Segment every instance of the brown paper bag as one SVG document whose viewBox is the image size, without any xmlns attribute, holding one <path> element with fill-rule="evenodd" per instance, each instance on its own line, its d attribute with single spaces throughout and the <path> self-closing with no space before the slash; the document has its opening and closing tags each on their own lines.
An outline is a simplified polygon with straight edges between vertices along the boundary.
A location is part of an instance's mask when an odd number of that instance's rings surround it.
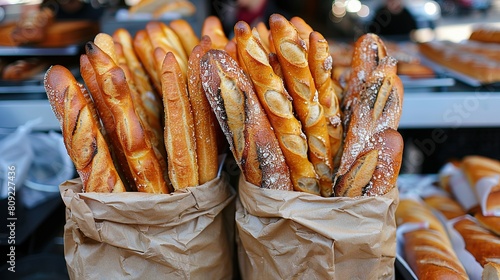
<svg viewBox="0 0 500 280">
<path fill-rule="evenodd" d="M 347 198 L 339 197 L 326 198 L 306 193 L 263 189 L 249 183 L 240 178 L 238 199 L 236 203 L 236 220 L 238 255 L 242 279 L 391 279 L 395 278 L 394 267 L 396 252 L 396 233 L 395 212 L 398 202 L 398 192 L 396 188 L 384 196 L 376 197 Z"/>
<path fill-rule="evenodd" d="M 230 187 L 227 175 L 223 172 L 221 177 L 200 186 L 194 187 L 168 195 L 159 195 L 140 193 L 120 193 L 114 194 L 92 193 L 81 193 L 82 185 L 79 179 L 67 181 L 59 187 L 66 207 L 66 222 L 64 230 L 64 248 L 68 271 L 71 279 L 233 279 L 234 210 L 229 215 L 233 218 L 228 220 L 225 212 L 234 204 L 235 191 Z"/>
</svg>

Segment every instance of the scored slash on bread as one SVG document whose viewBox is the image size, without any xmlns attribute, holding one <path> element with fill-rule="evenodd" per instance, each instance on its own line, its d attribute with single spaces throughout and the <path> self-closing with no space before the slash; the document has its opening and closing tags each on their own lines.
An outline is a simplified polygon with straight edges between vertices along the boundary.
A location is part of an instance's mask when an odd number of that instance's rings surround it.
<svg viewBox="0 0 500 280">
<path fill-rule="evenodd" d="M 225 51 L 212 49 L 205 54 L 201 61 L 201 70 L 202 84 L 212 108 L 225 135 L 235 159 L 246 180 L 255 185 L 264 188 L 287 190 L 293 190 L 289 170 L 275 135 L 254 91 L 251 83 L 239 65 Z"/>
<path fill-rule="evenodd" d="M 308 38 L 309 44 L 309 50 L 308 57 L 309 65 L 318 93 L 319 103 L 324 107 L 324 114 L 327 121 L 327 127 L 330 140 L 331 152 L 334 159 L 333 161 L 334 169 L 338 168 L 340 158 L 343 139 L 343 128 L 341 120 L 341 115 L 340 106 L 338 98 L 341 95 L 340 88 L 336 87 L 332 75 L 333 64 L 332 57 L 329 50 L 329 46 L 328 42 L 320 32 L 311 31 Z"/>
<path fill-rule="evenodd" d="M 119 174 L 130 189 L 161 193 L 205 183 L 215 178 L 218 170 L 218 153 L 229 147 L 247 181 L 263 188 L 302 191 L 324 196 L 368 196 L 383 195 L 395 187 L 401 163 L 402 137 L 397 131 L 402 103 L 402 85 L 395 71 L 395 60 L 387 55 L 382 41 L 374 34 L 363 35 L 355 44 L 351 75 L 344 90 L 332 73 L 332 58 L 327 40 L 299 17 L 289 21 L 278 13 L 269 18 L 269 29 L 262 23 L 253 29 L 245 22 L 235 24 L 235 38 L 229 39 L 224 33 L 220 19 L 210 16 L 204 20 L 200 40 L 185 20 L 172 21 L 170 25 L 160 22 L 150 22 L 132 38 L 125 29 L 118 29 L 112 36 L 101 33 L 88 43 L 80 61 L 81 74 L 98 113 L 97 129 L 101 130 Z"/>
</svg>

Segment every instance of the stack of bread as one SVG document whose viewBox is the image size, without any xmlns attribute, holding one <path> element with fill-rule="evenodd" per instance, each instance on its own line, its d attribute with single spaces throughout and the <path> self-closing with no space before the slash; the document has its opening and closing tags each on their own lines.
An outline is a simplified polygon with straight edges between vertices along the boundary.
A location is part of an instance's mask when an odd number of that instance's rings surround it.
<svg viewBox="0 0 500 280">
<path fill-rule="evenodd" d="M 500 263 L 500 217 L 495 210 L 498 206 L 497 191 L 497 185 L 489 184 L 488 191 L 482 190 L 480 180 L 487 180 L 500 176 L 500 162 L 491 158 L 475 155 L 470 155 L 458 160 L 451 161 L 440 170 L 439 179 L 436 184 L 427 186 L 425 191 L 421 191 L 416 200 L 414 197 L 406 198 L 404 191 L 396 215 L 398 225 L 404 232 L 404 238 L 400 241 L 404 249 L 405 259 L 418 277 L 424 277 L 426 268 L 434 266 L 433 271 L 444 270 L 456 273 L 456 266 L 437 259 L 443 258 L 458 257 L 458 263 L 464 267 L 470 279 L 498 279 L 500 272 L 498 268 Z M 421 235 L 428 231 L 439 232 L 440 236 L 450 240 L 451 242 L 440 241 L 440 245 L 427 246 L 423 241 L 414 242 L 415 235 Z M 407 230 L 402 226 L 407 223 L 426 223 L 416 230 Z M 437 252 L 440 247 L 446 247 L 447 253 Z"/>
<path fill-rule="evenodd" d="M 46 72 L 45 87 L 54 112 L 60 121 L 67 149 L 84 183 L 85 191 L 113 192 L 126 190 L 162 193 L 199 184 L 214 178 L 216 172 L 220 127 L 234 157 L 247 181 L 259 187 L 302 191 L 325 196 L 380 196 L 394 188 L 401 163 L 403 141 L 397 130 L 401 113 L 403 89 L 396 71 L 397 60 L 387 54 L 385 44 L 375 34 L 365 34 L 356 42 L 350 79 L 343 89 L 332 75 L 332 61 L 327 40 L 298 17 L 289 20 L 277 14 L 270 17 L 270 29 L 260 27 L 252 30 L 246 22 L 238 22 L 235 26 L 235 38 L 227 38 L 217 17 L 205 19 L 200 40 L 184 19 L 169 23 L 151 21 L 133 37 L 123 28 L 110 35 L 101 33 L 85 46 L 86 53 L 80 57 L 80 66 L 84 85 L 78 83 L 68 70 L 61 66 L 54 66 Z"/>
<path fill-rule="evenodd" d="M 438 64 L 446 68 L 469 77 L 478 81 L 483 84 L 496 83 L 500 81 L 500 42 L 498 34 L 500 34 L 500 29 L 490 26 L 481 25 L 475 26 L 468 39 L 461 42 L 443 41 L 436 40 L 419 44 L 419 50 L 425 57 Z"/>
<path fill-rule="evenodd" d="M 61 125 L 65 146 L 82 180 L 83 194 L 72 195 L 72 200 L 100 197 L 100 192 L 125 192 L 108 196 L 128 197 L 127 192 L 140 192 L 161 195 L 137 194 L 130 197 L 178 197 L 217 177 L 217 155 L 228 151 L 238 166 L 240 183 L 238 192 L 241 203 L 236 206 L 235 220 L 242 254 L 259 248 L 259 254 L 280 263 L 276 266 L 256 267 L 239 263 L 246 278 L 284 277 L 307 271 L 304 276 L 347 277 L 365 272 L 352 272 L 350 266 L 358 263 L 372 268 L 370 274 L 377 278 L 394 275 L 395 223 L 393 216 L 397 202 L 396 182 L 402 161 L 403 139 L 397 130 L 402 110 L 403 88 L 397 72 L 397 60 L 388 54 L 384 42 L 375 34 L 364 34 L 354 44 L 350 75 L 344 87 L 333 77 L 331 56 L 327 40 L 299 17 L 288 19 L 275 13 L 269 19 L 269 29 L 262 23 L 253 29 L 243 20 L 234 25 L 234 38 L 227 37 L 218 18 L 211 16 L 205 19 L 199 38 L 185 20 L 176 20 L 169 23 L 151 21 L 133 36 L 121 28 L 110 35 L 101 33 L 85 45 L 85 51 L 80 60 L 81 84 L 64 66 L 54 65 L 46 73 L 44 82 L 48 98 Z M 240 211 L 253 211 L 259 207 L 247 207 L 249 200 L 262 206 L 295 213 L 273 224 L 272 228 L 254 234 L 270 234 L 271 238 L 244 235 L 260 226 L 246 224 L 253 218 L 261 220 L 261 213 L 249 212 L 239 221 Z M 293 269 L 278 260 L 288 255 L 265 250 L 275 245 L 258 245 L 259 242 L 282 242 L 281 230 L 290 230 L 286 242 L 303 243 L 303 230 L 311 232 L 301 251 L 285 245 L 301 264 Z M 256 196 L 264 194 L 281 197 L 269 204 Z M 297 203 L 315 210 L 296 212 Z M 68 248 L 81 247 L 94 245 L 72 242 Z M 317 267 L 309 267 L 311 253 L 315 255 Z M 103 210 L 98 209 L 96 218 L 101 224 Z M 249 261 L 255 255 L 242 256 L 238 260 Z M 76 217 L 80 209 L 72 209 L 72 217 Z M 319 247 L 325 250 L 323 255 L 315 254 Z M 79 258 L 69 263 L 78 268 Z M 274 217 L 275 213 L 265 213 L 264 217 Z M 253 196 L 242 192 L 261 192 Z M 123 267 L 121 259 L 115 256 L 115 260 Z M 270 226 L 266 218 L 261 226 Z M 169 226 L 165 237 L 170 238 Z M 169 248 L 170 243 L 157 249 Z M 68 203 L 69 206 L 86 204 Z"/>
</svg>

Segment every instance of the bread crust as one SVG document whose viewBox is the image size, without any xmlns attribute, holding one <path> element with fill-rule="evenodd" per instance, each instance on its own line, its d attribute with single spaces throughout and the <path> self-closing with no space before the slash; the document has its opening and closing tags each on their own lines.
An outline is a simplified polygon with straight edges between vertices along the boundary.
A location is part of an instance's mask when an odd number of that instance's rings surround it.
<svg viewBox="0 0 500 280">
<path fill-rule="evenodd" d="M 324 114 L 327 121 L 327 127 L 330 140 L 331 151 L 334 158 L 341 153 L 341 148 L 343 140 L 343 128 L 341 118 L 340 104 L 338 98 L 342 94 L 337 92 L 340 88 L 336 87 L 332 75 L 332 58 L 330 54 L 328 42 L 320 32 L 311 31 L 309 37 L 309 50 L 308 57 L 309 65 L 314 81 L 316 87 L 318 91 L 319 103 L 324 107 Z M 334 160 L 334 169 L 339 168 L 337 167 Z"/>
<path fill-rule="evenodd" d="M 307 49 L 304 41 L 299 36 L 297 29 L 285 18 L 277 13 L 270 16 L 270 28 L 278 59 L 281 65 L 285 83 L 289 93 L 293 99 L 293 105 L 296 111 L 298 118 L 301 122 L 308 141 L 309 153 L 309 159 L 313 164 L 317 173 L 320 177 L 321 195 L 326 196 L 332 195 L 333 190 L 333 168 L 331 147 L 323 108 L 318 101 L 318 94 L 309 67 L 307 57 Z"/>
<path fill-rule="evenodd" d="M 273 72 L 271 65 L 269 63 L 267 54 L 259 39 L 255 36 L 250 27 L 246 22 L 241 21 L 236 23 L 234 28 L 238 49 L 238 53 L 253 84 L 261 105 L 265 111 L 278 140 L 286 162 L 290 170 L 292 182 L 295 190 L 316 194 L 320 194 L 318 177 L 311 162 L 308 160 L 308 146 L 306 137 L 302 130 L 302 125 L 295 117 L 291 98 L 284 86 L 283 80 Z"/>
<path fill-rule="evenodd" d="M 413 230 L 404 233 L 404 237 L 403 248 L 406 262 L 409 264 L 418 279 L 470 279 L 456 254 L 454 250 L 451 242 L 444 227 L 440 221 L 433 213 L 430 207 L 423 202 L 411 199 L 401 199 L 395 214 L 396 218 L 396 222 L 398 226 L 408 223 L 428 224 L 428 226 L 421 229 Z"/>
<path fill-rule="evenodd" d="M 196 150 L 200 185 L 213 179 L 217 176 L 218 166 L 218 152 L 219 148 L 216 143 L 218 138 L 217 133 L 219 128 L 217 121 L 209 103 L 202 85 L 200 63 L 202 57 L 211 47 L 211 39 L 207 36 L 203 36 L 199 44 L 193 48 L 188 61 L 188 82 L 189 100 L 192 108 L 196 142 Z"/>
<path fill-rule="evenodd" d="M 151 141 L 147 136 L 135 111 L 130 95 L 130 89 L 126 80 L 123 70 L 113 62 L 111 58 L 92 42 L 88 42 L 85 46 L 85 52 L 94 70 L 97 82 L 102 91 L 103 101 L 109 109 L 115 121 L 116 128 L 114 131 L 119 142 L 119 147 L 125 155 L 132 175 L 138 191 L 154 193 L 168 193 L 167 184 L 163 175 L 163 171 L 152 146 Z"/>
<path fill-rule="evenodd" d="M 99 128 L 99 120 L 90 97 L 83 85 L 79 84 L 69 70 L 60 65 L 55 65 L 47 70 L 44 79 L 44 85 L 52 110 L 60 123 L 64 142 L 69 156 L 73 162 L 78 173 L 82 181 L 84 192 L 122 192 L 126 191 L 125 187 L 116 169 L 107 144 Z"/>
<path fill-rule="evenodd" d="M 161 68 L 161 80 L 163 92 L 162 91 L 165 114 L 165 129 L 164 136 L 168 157 L 168 171 L 170 180 L 175 190 L 195 186 L 199 185 L 198 172 L 198 165 L 197 161 L 195 131 L 191 105 L 189 101 L 187 85 L 184 79 L 184 76 L 175 56 L 172 52 L 168 52 L 164 57 Z"/>
<path fill-rule="evenodd" d="M 212 49 L 205 54 L 201 61 L 202 83 L 208 99 L 220 125 L 226 137 L 234 157 L 246 180 L 254 185 L 266 188 L 284 190 L 293 190 L 289 169 L 286 163 L 277 139 L 255 93 L 251 83 L 238 64 L 225 51 Z"/>
<path fill-rule="evenodd" d="M 184 19 L 177 19 L 170 22 L 169 26 L 175 33 L 179 39 L 184 50 L 187 56 L 189 57 L 194 47 L 199 44 L 200 40 L 193 29 L 193 27 Z"/>
<path fill-rule="evenodd" d="M 496 261 L 500 260 L 500 237 L 495 235 L 483 227 L 471 216 L 464 216 L 466 217 L 457 221 L 453 224 L 453 228 L 458 231 L 464 240 L 466 250 L 470 252 L 482 267 L 491 261 Z"/>
</svg>

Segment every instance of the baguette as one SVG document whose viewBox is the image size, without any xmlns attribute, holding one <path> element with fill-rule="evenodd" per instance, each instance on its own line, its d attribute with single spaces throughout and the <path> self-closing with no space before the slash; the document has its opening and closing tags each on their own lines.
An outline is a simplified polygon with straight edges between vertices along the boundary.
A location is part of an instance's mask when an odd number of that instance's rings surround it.
<svg viewBox="0 0 500 280">
<path fill-rule="evenodd" d="M 468 275 L 451 247 L 443 241 L 445 237 L 438 232 L 431 230 L 417 230 L 404 234 L 404 250 L 407 262 L 410 266 L 418 279 L 469 279 Z"/>
<path fill-rule="evenodd" d="M 498 216 L 484 216 L 481 211 L 477 211 L 474 215 L 474 216 L 480 225 L 489 230 L 498 236 L 500 236 L 500 217 Z"/>
<path fill-rule="evenodd" d="M 142 192 L 159 193 L 168 193 L 167 185 L 161 165 L 153 148 L 150 140 L 147 136 L 135 111 L 130 95 L 130 89 L 125 78 L 123 70 L 115 64 L 111 58 L 107 55 L 92 42 L 88 42 L 85 46 L 85 52 L 93 68 L 96 75 L 96 79 L 101 89 L 103 100 L 115 120 L 116 127 L 114 131 L 119 142 L 119 147 L 125 155 L 131 172 L 133 175 L 137 190 Z"/>
<path fill-rule="evenodd" d="M 217 176 L 218 166 L 218 147 L 216 143 L 218 142 L 218 135 L 219 128 L 213 112 L 212 111 L 201 82 L 201 75 L 200 64 L 201 58 L 211 47 L 211 39 L 207 36 L 203 36 L 198 45 L 193 48 L 188 60 L 188 85 L 189 99 L 193 114 L 196 143 L 196 150 L 198 166 L 199 179 L 199 183 L 202 184 L 211 180 Z"/>
<path fill-rule="evenodd" d="M 62 66 L 58 65 L 54 65 L 47 70 L 44 79 L 44 85 L 52 110 L 60 123 L 65 146 L 69 156 L 73 162 L 76 170 L 82 180 L 83 188 L 83 192 L 126 192 L 125 187 L 115 167 L 107 144 L 99 128 L 99 120 L 92 102 L 83 85 L 79 84 L 69 70 Z"/>
<path fill-rule="evenodd" d="M 164 57 L 161 68 L 161 79 L 163 100 L 165 113 L 165 129 L 164 136 L 168 157 L 168 172 L 172 185 L 176 190 L 188 187 L 196 186 L 199 184 L 198 173 L 198 167 L 196 151 L 195 132 L 193 116 L 189 99 L 187 85 L 184 76 L 175 56 L 172 52 L 168 52 Z M 155 52 L 162 52 L 162 49 L 156 49 Z M 161 57 L 161 55 L 156 55 L 156 57 Z"/>
<path fill-rule="evenodd" d="M 463 172 L 475 194 L 476 194 L 476 186 L 479 181 L 484 178 L 489 177 L 494 177 L 500 175 L 500 161 L 495 159 L 477 155 L 470 155 L 463 158 L 461 166 Z M 487 213 L 500 210 L 500 183 L 492 187 L 487 197 L 483 202 Z M 478 200 L 482 198 L 477 197 Z"/>
<path fill-rule="evenodd" d="M 460 219 L 453 224 L 454 229 L 461 235 L 464 240 L 466 250 L 471 253 L 479 264 L 484 267 L 489 262 L 500 262 L 500 237 L 495 235 L 483 227 L 471 216 L 464 216 L 464 218 Z"/>
<path fill-rule="evenodd" d="M 90 94 L 95 105 L 96 110 L 102 124 L 102 132 L 109 146 L 109 149 L 114 160 L 117 164 L 117 169 L 122 179 L 130 190 L 137 190 L 135 183 L 134 176 L 129 166 L 124 152 L 120 145 L 120 141 L 118 137 L 118 133 L 116 131 L 117 125 L 111 111 L 107 106 L 104 100 L 104 95 L 100 86 L 97 80 L 95 72 L 91 63 L 87 55 L 83 53 L 80 57 L 80 73 Z"/>
<path fill-rule="evenodd" d="M 380 37 L 372 33 L 367 33 L 358 38 L 355 43 L 353 49 L 350 71 L 347 81 L 346 90 L 345 90 L 341 104 L 341 109 L 343 112 L 343 118 L 344 128 L 348 127 L 351 117 L 352 112 L 357 105 L 360 99 L 359 95 L 362 90 L 367 79 L 379 64 L 380 60 L 387 56 L 387 49 Z"/>
<path fill-rule="evenodd" d="M 368 139 L 378 132 L 389 128 L 397 130 L 402 108 L 402 98 L 403 88 L 402 83 L 396 73 L 396 60 L 389 56 L 382 59 L 380 63 L 366 80 L 366 85 L 359 94 L 359 99 L 358 103 L 353 109 L 345 137 L 341 161 L 337 174 L 337 176 L 343 176 L 350 168 L 357 157 L 364 148 Z"/>
<path fill-rule="evenodd" d="M 124 62 L 122 69 L 128 68 L 129 76 L 128 82 L 138 93 L 138 98 L 136 103 L 140 104 L 143 109 L 145 122 L 147 123 L 153 132 L 157 141 L 157 147 L 162 153 L 165 156 L 164 152 L 165 148 L 163 144 L 163 134 L 162 115 L 163 105 L 157 94 L 154 91 L 148 76 L 134 50 L 133 45 L 133 38 L 127 30 L 123 28 L 119 28 L 113 33 L 112 37 L 115 43 L 119 43 L 122 49 L 121 58 Z"/>
<path fill-rule="evenodd" d="M 222 23 L 218 17 L 214 16 L 207 16 L 202 24 L 201 35 L 202 36 L 206 35 L 209 36 L 212 42 L 212 48 L 222 50 L 224 50 L 229 40 L 225 33 L 223 28 Z"/>
<path fill-rule="evenodd" d="M 389 128 L 373 135 L 369 140 L 365 148 L 356 159 L 349 170 L 343 175 L 339 177 L 334 188 L 336 196 L 346 196 L 353 197 L 365 195 L 366 196 L 374 196 L 383 195 L 387 193 L 395 187 L 397 179 L 402 162 L 402 156 L 404 143 L 402 137 L 396 130 Z"/>
<path fill-rule="evenodd" d="M 285 18 L 277 13 L 270 16 L 270 28 L 278 59 L 281 65 L 285 83 L 289 93 L 293 99 L 293 105 L 296 111 L 298 118 L 301 122 L 308 141 L 309 153 L 309 158 L 320 178 L 320 187 L 322 196 L 330 196 L 333 192 L 333 186 L 332 181 L 333 173 L 332 152 L 323 108 L 318 101 L 318 93 L 316 89 L 312 75 L 310 71 L 307 59 L 307 51 L 304 40 L 300 39 L 297 29 Z"/>
<path fill-rule="evenodd" d="M 310 44 L 309 39 L 310 35 L 314 30 L 304 19 L 298 16 L 294 16 L 290 18 L 290 23 L 297 29 L 299 36 L 302 40 L 304 40 L 307 49 L 310 49 Z"/>
<path fill-rule="evenodd" d="M 226 137 L 234 157 L 247 182 L 265 188 L 284 190 L 293 190 L 289 169 L 286 163 L 277 139 L 255 93 L 251 83 L 239 65 L 225 51 L 212 49 L 205 54 L 201 61 L 202 84 L 211 106 Z"/>
<path fill-rule="evenodd" d="M 158 98 L 161 100 L 161 84 L 158 72 L 156 63 L 152 54 L 154 53 L 154 48 L 149 38 L 149 36 L 146 30 L 139 30 L 134 37 L 133 42 L 134 51 L 136 52 L 139 59 L 144 66 L 144 68 L 154 88 Z"/>
<path fill-rule="evenodd" d="M 306 137 L 302 131 L 301 123 L 295 118 L 291 98 L 285 88 L 282 79 L 274 73 L 272 68 L 269 63 L 267 54 L 259 39 L 246 22 L 240 21 L 235 24 L 234 30 L 238 48 L 238 54 L 242 61 L 251 81 L 252 81 L 261 105 L 265 111 L 278 140 L 279 144 L 291 173 L 291 179 L 295 190 L 307 192 L 319 195 L 320 190 L 317 175 L 312 164 L 307 157 L 308 146 Z"/>
<path fill-rule="evenodd" d="M 332 76 L 332 58 L 329 51 L 329 45 L 326 39 L 319 32 L 311 31 L 309 37 L 309 51 L 308 56 L 309 66 L 318 92 L 319 102 L 324 108 L 324 114 L 327 121 L 327 125 L 332 155 L 337 159 L 337 155 L 341 153 L 341 149 L 343 138 L 343 129 L 341 119 L 341 114 L 339 102 L 337 97 L 342 94 L 335 92 L 340 89 L 336 87 Z M 334 169 L 337 167 L 334 160 Z"/>
<path fill-rule="evenodd" d="M 30 57 L 26 58 L 18 59 L 5 65 L 1 71 L 1 79 L 8 81 L 20 81 L 32 79 L 37 75 L 42 73 L 47 70 L 50 65 L 48 60 L 37 57 Z"/>
<path fill-rule="evenodd" d="M 186 76 L 187 68 L 187 56 L 185 52 L 179 39 L 173 30 L 166 24 L 162 22 L 156 21 L 151 21 L 146 24 L 145 29 L 147 33 L 152 45 L 153 51 L 157 48 L 162 48 L 166 53 L 171 52 L 174 54 L 178 63 L 181 68 L 183 75 Z M 161 71 L 158 68 L 157 71 Z"/>
<path fill-rule="evenodd" d="M 449 196 L 436 194 L 436 195 L 429 196 L 424 198 L 425 203 L 441 213 L 445 218 L 449 220 L 465 215 L 466 211 L 462 207 L 456 200 Z"/>
<path fill-rule="evenodd" d="M 405 259 L 412 269 L 418 279 L 469 279 L 465 270 L 457 256 L 454 250 L 451 242 L 443 225 L 433 213 L 430 207 L 421 201 L 410 199 L 401 199 L 395 213 L 396 221 L 398 226 L 408 223 L 417 223 L 422 224 L 426 223 L 428 226 L 424 228 L 416 230 L 408 231 L 404 234 L 403 250 Z"/>
<path fill-rule="evenodd" d="M 169 26 L 175 33 L 179 39 L 186 55 L 189 57 L 194 47 L 199 44 L 200 39 L 199 39 L 190 23 L 183 19 L 177 19 L 170 22 Z"/>
</svg>

